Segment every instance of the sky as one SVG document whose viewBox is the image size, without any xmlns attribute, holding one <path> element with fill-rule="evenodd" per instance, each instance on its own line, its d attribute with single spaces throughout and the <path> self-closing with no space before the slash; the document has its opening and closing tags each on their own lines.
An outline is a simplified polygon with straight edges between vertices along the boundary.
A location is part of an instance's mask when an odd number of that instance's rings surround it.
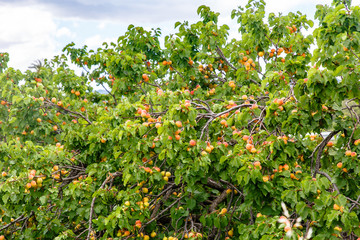
<svg viewBox="0 0 360 240">
<path fill-rule="evenodd" d="M 219 24 L 228 24 L 231 30 L 230 37 L 238 37 L 236 20 L 231 20 L 230 15 L 231 11 L 239 6 L 245 6 L 248 0 L 183 0 L 179 1 L 163 0 L 44 0 L 0 0 L 0 52 L 8 52 L 10 56 L 9 66 L 24 71 L 34 62 L 46 58 L 50 59 L 54 56 L 60 54 L 62 50 L 68 43 L 74 42 L 78 48 L 86 45 L 91 49 L 97 49 L 104 42 L 115 42 L 119 36 L 123 35 L 130 24 L 148 29 L 155 28 L 160 28 L 163 36 L 176 32 L 173 24 L 178 21 L 187 21 L 191 24 L 200 20 L 196 12 L 197 8 L 201 5 L 209 6 L 212 10 L 220 13 Z M 300 11 L 312 20 L 317 4 L 330 4 L 332 0 L 266 0 L 266 12 L 284 13 Z M 353 5 L 360 5 L 360 0 L 353 0 Z"/>
</svg>

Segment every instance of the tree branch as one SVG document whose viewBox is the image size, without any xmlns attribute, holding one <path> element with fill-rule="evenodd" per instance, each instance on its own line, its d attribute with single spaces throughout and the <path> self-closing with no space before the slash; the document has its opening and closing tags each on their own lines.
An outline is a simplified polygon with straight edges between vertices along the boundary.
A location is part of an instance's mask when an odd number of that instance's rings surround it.
<svg viewBox="0 0 360 240">
<path fill-rule="evenodd" d="M 232 68 L 236 71 L 239 70 L 234 66 L 232 65 L 224 55 L 220 48 L 217 46 L 216 47 L 216 51 L 223 60 Z"/>
<path fill-rule="evenodd" d="M 89 240 L 92 232 L 92 226 L 93 214 L 95 205 L 96 197 L 93 197 L 91 204 L 89 220 L 89 224 L 88 231 L 87 240 Z M 122 173 L 120 172 L 117 172 L 113 173 L 109 173 L 109 175 L 105 180 L 97 191 L 104 188 L 107 183 L 113 178 L 117 177 L 122 176 Z"/>
<path fill-rule="evenodd" d="M 54 106 L 64 111 L 78 116 L 82 118 L 91 125 L 92 123 L 89 119 L 80 113 L 78 112 L 72 111 L 66 108 L 59 106 L 56 104 L 55 104 L 49 100 L 47 99 L 46 98 L 47 103 L 51 105 L 52 106 Z"/>
<path fill-rule="evenodd" d="M 227 195 L 227 190 L 224 190 L 212 203 L 209 208 L 209 213 L 210 213 L 214 212 L 216 208 L 222 201 L 226 199 Z"/>
<path fill-rule="evenodd" d="M 327 144 L 331 139 L 334 136 L 339 132 L 341 131 L 339 130 L 331 132 L 318 146 L 317 145 L 313 152 L 309 157 L 310 158 L 312 158 L 311 163 L 311 169 L 313 173 L 313 177 L 315 177 L 316 173 L 319 173 L 320 164 L 320 160 L 323 150 Z M 314 156 L 316 151 L 318 151 L 317 154 L 315 169 L 315 171 L 313 170 L 313 166 Z"/>
</svg>

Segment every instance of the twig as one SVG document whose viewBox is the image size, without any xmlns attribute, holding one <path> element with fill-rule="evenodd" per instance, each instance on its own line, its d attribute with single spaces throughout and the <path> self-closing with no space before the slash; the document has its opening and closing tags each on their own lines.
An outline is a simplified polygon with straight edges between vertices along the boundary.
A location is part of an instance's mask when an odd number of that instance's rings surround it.
<svg viewBox="0 0 360 240">
<path fill-rule="evenodd" d="M 216 47 L 216 51 L 223 60 L 232 68 L 236 71 L 239 70 L 234 66 L 232 65 L 224 55 L 220 48 L 217 46 Z"/>
<path fill-rule="evenodd" d="M 331 139 L 334 136 L 339 132 L 341 131 L 339 130 L 331 132 L 318 146 L 317 145 L 313 152 L 309 157 L 310 158 L 312 158 L 311 163 L 311 169 L 313 173 L 313 177 L 315 177 L 316 173 L 319 173 L 320 164 L 320 160 L 323 150 L 327 144 Z M 318 151 L 317 154 L 315 169 L 315 171 L 313 170 L 313 166 L 314 156 L 316 151 Z"/>
<path fill-rule="evenodd" d="M 192 100 L 197 101 L 205 104 L 206 105 L 206 109 L 209 113 L 213 113 L 211 110 L 211 109 L 207 102 L 203 100 L 199 99 L 194 99 Z M 190 102 L 194 104 L 196 103 L 192 102 Z"/>
<path fill-rule="evenodd" d="M 317 170 L 316 173 L 317 173 L 324 176 L 332 183 L 335 190 L 340 194 L 340 190 L 339 189 L 335 183 L 333 183 L 331 178 L 327 173 Z"/>
<path fill-rule="evenodd" d="M 355 202 L 354 200 L 351 199 L 348 200 L 351 200 L 353 203 L 354 204 L 350 207 L 349 212 L 351 212 L 354 208 L 356 205 L 360 206 L 359 202 L 360 198 L 360 194 Z"/>
<path fill-rule="evenodd" d="M 155 197 L 155 200 L 160 196 L 166 192 L 166 193 L 162 200 L 161 200 L 155 205 L 154 210 L 153 210 L 150 218 L 154 218 L 157 212 L 160 208 L 161 206 L 161 202 L 164 202 L 165 201 L 171 196 L 172 192 L 173 185 L 171 185 L 171 186 L 167 188 L 167 189 L 163 191 Z"/>
<path fill-rule="evenodd" d="M 91 125 L 92 123 L 89 119 L 80 113 L 78 112 L 72 111 L 68 109 L 53 103 L 47 99 L 46 98 L 47 103 L 51 105 L 52 106 L 54 106 L 64 111 L 78 116 L 82 118 Z"/>
<path fill-rule="evenodd" d="M 20 222 L 28 218 L 29 217 L 24 217 L 25 214 L 23 214 L 17 218 L 13 221 L 6 225 L 0 228 L 0 232 L 1 231 L 5 229 L 18 222 Z"/>
<path fill-rule="evenodd" d="M 233 189 L 234 189 L 238 192 L 240 196 L 244 197 L 243 193 L 236 187 L 231 183 L 227 181 L 220 179 L 220 183 L 221 182 L 228 185 L 229 186 Z"/>
<path fill-rule="evenodd" d="M 350 47 L 349 50 L 354 56 L 360 60 L 360 58 Z"/>
<path fill-rule="evenodd" d="M 78 235 L 77 235 L 75 239 L 79 239 L 81 235 L 85 233 L 85 232 L 89 230 L 87 227 L 84 231 L 83 231 Z"/>
<path fill-rule="evenodd" d="M 167 211 L 172 207 L 183 198 L 183 196 L 181 197 L 176 200 L 166 208 L 162 211 L 156 216 L 153 218 L 148 222 L 144 224 L 145 225 L 141 227 L 143 228 L 148 225 L 152 222 L 158 219 L 161 215 Z"/>
<path fill-rule="evenodd" d="M 215 119 L 225 114 L 235 110 L 239 109 L 243 107 L 250 107 L 253 105 L 251 104 L 241 104 L 243 105 L 239 105 L 231 108 L 224 111 L 211 116 L 209 120 L 206 122 L 201 132 L 200 139 L 201 140 L 203 136 L 205 131 L 208 127 L 211 122 Z"/>
<path fill-rule="evenodd" d="M 110 94 L 112 93 L 102 84 L 104 83 L 100 83 L 103 88 L 104 88 L 107 93 L 113 97 L 115 105 L 117 105 L 117 101 L 115 95 L 114 94 Z"/>
<path fill-rule="evenodd" d="M 96 197 L 93 197 L 91 204 L 89 220 L 89 224 L 88 231 L 87 239 L 91 239 L 90 238 L 92 231 L 92 225 L 93 215 L 95 204 Z M 116 172 L 114 173 L 109 173 L 109 175 L 105 180 L 97 191 L 100 191 L 98 190 L 103 189 L 110 179 L 111 180 L 113 178 L 123 175 L 122 174 L 121 172 Z"/>
<path fill-rule="evenodd" d="M 170 66 L 177 72 L 177 75 L 178 73 L 180 77 L 184 80 L 185 80 L 184 76 L 171 64 Z"/>
</svg>

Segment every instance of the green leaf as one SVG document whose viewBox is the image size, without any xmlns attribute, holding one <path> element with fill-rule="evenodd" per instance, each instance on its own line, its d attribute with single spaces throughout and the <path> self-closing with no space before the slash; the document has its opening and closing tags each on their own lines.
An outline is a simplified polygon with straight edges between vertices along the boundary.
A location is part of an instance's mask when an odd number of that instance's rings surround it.
<svg viewBox="0 0 360 240">
<path fill-rule="evenodd" d="M 326 216 L 327 221 L 326 226 L 329 228 L 331 225 L 333 221 L 338 220 L 340 213 L 339 211 L 331 210 L 330 209 L 330 214 L 329 212 Z"/>
<path fill-rule="evenodd" d="M 191 198 L 187 200 L 186 204 L 187 208 L 189 208 L 191 210 L 195 208 L 196 204 L 196 200 L 192 198 Z"/>
</svg>

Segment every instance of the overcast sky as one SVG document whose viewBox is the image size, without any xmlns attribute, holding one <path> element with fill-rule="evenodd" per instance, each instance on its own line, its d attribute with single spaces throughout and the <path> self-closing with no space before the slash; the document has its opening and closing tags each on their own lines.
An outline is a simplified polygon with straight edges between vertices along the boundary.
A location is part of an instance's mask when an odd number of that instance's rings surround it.
<svg viewBox="0 0 360 240">
<path fill-rule="evenodd" d="M 51 58 L 55 55 L 60 54 L 63 47 L 72 41 L 79 47 L 87 45 L 91 48 L 100 47 L 103 42 L 114 41 L 126 31 L 128 25 L 142 26 L 148 29 L 160 27 L 164 36 L 174 32 L 174 22 L 181 21 L 197 22 L 199 18 L 196 13 L 198 6 L 203 5 L 210 6 L 212 10 L 220 13 L 220 23 L 230 25 L 232 36 L 236 36 L 237 29 L 236 22 L 231 20 L 230 15 L 232 9 L 246 5 L 247 0 L 184 0 L 178 1 L 158 0 L 52 0 L 0 0 L 0 52 L 8 52 L 10 56 L 10 66 L 24 71 L 37 59 Z M 316 4 L 331 4 L 331 0 L 267 0 L 267 12 L 280 12 L 284 13 L 300 11 L 312 19 L 315 12 Z M 360 0 L 353 0 L 353 5 L 360 5 Z"/>
</svg>

